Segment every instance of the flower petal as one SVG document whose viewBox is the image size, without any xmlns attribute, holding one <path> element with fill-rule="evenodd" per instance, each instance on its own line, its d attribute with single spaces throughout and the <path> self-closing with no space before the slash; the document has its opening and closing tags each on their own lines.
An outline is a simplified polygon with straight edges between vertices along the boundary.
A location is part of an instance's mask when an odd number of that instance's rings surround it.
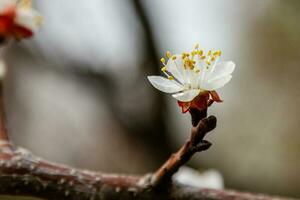
<svg viewBox="0 0 300 200">
<path fill-rule="evenodd" d="M 235 63 L 231 62 L 233 61 L 229 61 L 227 62 L 223 62 L 217 63 L 214 69 L 211 73 L 207 74 L 207 76 L 206 80 L 208 80 L 208 82 L 224 77 L 229 75 L 234 71 L 235 67 Z"/>
<path fill-rule="evenodd" d="M 191 101 L 199 94 L 200 90 L 192 89 L 193 90 L 189 90 L 179 93 L 171 95 L 176 99 L 182 102 L 187 102 Z"/>
<path fill-rule="evenodd" d="M 38 12 L 30 8 L 18 8 L 17 13 L 16 19 L 15 20 L 16 24 L 23 27 L 28 29 L 32 32 L 36 32 L 37 31 L 39 26 L 40 26 L 41 20 L 42 19 Z"/>
<path fill-rule="evenodd" d="M 13 7 L 16 5 L 17 1 L 15 0 L 1 0 L 0 3 L 0 11 L 1 13 L 6 11 L 8 8 Z"/>
<path fill-rule="evenodd" d="M 183 90 L 183 87 L 182 87 L 173 80 L 174 81 L 169 80 L 166 78 L 159 76 L 148 76 L 148 79 L 153 86 L 157 89 L 163 92 L 168 93 L 174 93 L 179 92 Z"/>
<path fill-rule="evenodd" d="M 222 78 L 215 79 L 211 81 L 207 81 L 203 82 L 202 87 L 201 85 L 202 89 L 208 90 L 206 91 L 210 91 L 218 89 L 222 87 L 231 80 L 232 76 L 233 75 L 227 75 L 229 76 L 220 77 Z"/>
</svg>

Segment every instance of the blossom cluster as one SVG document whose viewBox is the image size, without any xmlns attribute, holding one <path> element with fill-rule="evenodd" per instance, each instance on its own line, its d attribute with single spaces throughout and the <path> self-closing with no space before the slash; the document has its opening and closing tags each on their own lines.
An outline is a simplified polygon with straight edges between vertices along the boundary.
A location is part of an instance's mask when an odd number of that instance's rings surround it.
<svg viewBox="0 0 300 200">
<path fill-rule="evenodd" d="M 32 4 L 31 0 L 0 0 L 0 36 L 1 40 L 5 40 L 13 38 L 19 40 L 24 38 L 28 38 L 34 35 L 34 34 L 38 29 L 42 22 L 42 18 L 39 13 L 32 8 L 31 4 Z"/>
</svg>

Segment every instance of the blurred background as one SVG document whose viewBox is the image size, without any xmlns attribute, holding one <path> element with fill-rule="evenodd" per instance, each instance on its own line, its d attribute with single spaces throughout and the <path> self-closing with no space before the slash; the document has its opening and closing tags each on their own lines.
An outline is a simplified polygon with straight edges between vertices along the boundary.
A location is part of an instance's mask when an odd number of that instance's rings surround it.
<svg viewBox="0 0 300 200">
<path fill-rule="evenodd" d="M 222 61 L 233 60 L 237 66 L 231 82 L 219 92 L 225 103 L 215 104 L 209 109 L 209 113 L 218 116 L 218 126 L 207 138 L 214 144 L 207 152 L 196 155 L 188 165 L 198 170 L 215 168 L 223 175 L 226 188 L 296 197 L 300 197 L 300 106 L 300 0 L 214 0 L 210 1 L 198 0 L 109 0 L 87 0 L 83 1 L 65 0 L 40 0 L 35 2 L 37 8 L 44 17 L 44 24 L 40 32 L 31 40 L 11 44 L 5 51 L 4 57 L 8 65 L 8 73 L 5 81 L 6 107 L 10 131 L 16 144 L 27 148 L 46 159 L 88 169 L 116 173 L 142 174 L 154 170 L 174 151 L 182 145 L 188 136 L 191 127 L 190 116 L 181 114 L 176 102 L 170 95 L 161 93 L 152 87 L 146 78 L 147 75 L 159 74 L 160 65 L 159 60 L 167 49 L 175 53 L 190 50 L 198 42 L 203 49 L 219 49 L 223 50 Z"/>
</svg>

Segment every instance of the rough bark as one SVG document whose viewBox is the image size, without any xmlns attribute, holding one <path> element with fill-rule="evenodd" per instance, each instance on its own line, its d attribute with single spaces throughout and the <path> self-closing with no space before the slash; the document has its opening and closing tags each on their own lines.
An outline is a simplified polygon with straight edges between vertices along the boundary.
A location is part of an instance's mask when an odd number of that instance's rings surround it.
<svg viewBox="0 0 300 200">
<path fill-rule="evenodd" d="M 262 195 L 257 195 L 246 193 L 242 193 L 234 191 L 226 191 L 207 189 L 198 189 L 174 183 L 167 189 L 163 190 L 157 190 L 151 187 L 148 187 L 140 182 L 144 177 L 107 174 L 93 172 L 86 170 L 81 170 L 66 166 L 46 161 L 35 156 L 23 149 L 19 148 L 9 151 L 2 151 L 8 147 L 1 146 L 0 163 L 0 194 L 17 195 L 25 195 L 43 198 L 43 199 L 56 200 L 70 199 L 75 200 L 109 200 L 120 199 L 124 200 L 131 199 L 142 199 L 140 200 L 157 199 L 166 200 L 170 199 L 174 200 L 178 199 L 183 200 L 202 200 L 207 199 L 214 200 L 229 199 L 245 200 L 256 199 L 265 200 L 286 199 Z"/>
</svg>

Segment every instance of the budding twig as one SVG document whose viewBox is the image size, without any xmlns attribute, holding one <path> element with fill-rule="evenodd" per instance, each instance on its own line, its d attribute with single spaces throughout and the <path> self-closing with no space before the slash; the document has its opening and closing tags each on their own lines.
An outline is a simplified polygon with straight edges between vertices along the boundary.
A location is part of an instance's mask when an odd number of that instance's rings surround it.
<svg viewBox="0 0 300 200">
<path fill-rule="evenodd" d="M 191 157 L 197 152 L 204 151 L 208 149 L 211 145 L 211 143 L 207 141 L 203 140 L 206 134 L 212 130 L 216 127 L 216 117 L 210 115 L 210 117 L 202 119 L 198 122 L 197 126 L 193 127 L 191 131 L 191 134 L 189 139 L 176 153 L 172 154 L 170 158 L 152 175 L 150 182 L 150 186 L 157 188 L 164 186 L 164 187 L 170 185 L 173 174 L 177 172 L 180 167 L 190 160 Z"/>
</svg>

